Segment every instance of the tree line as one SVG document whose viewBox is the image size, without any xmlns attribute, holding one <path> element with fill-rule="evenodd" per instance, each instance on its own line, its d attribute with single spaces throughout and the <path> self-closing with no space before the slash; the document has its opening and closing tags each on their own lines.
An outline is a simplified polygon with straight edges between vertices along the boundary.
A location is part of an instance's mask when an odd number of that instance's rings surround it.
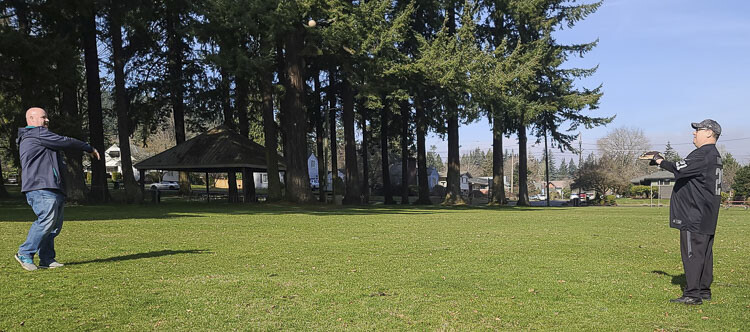
<svg viewBox="0 0 750 332">
<path fill-rule="evenodd" d="M 491 122 L 493 139 L 491 204 L 505 204 L 502 138 L 513 134 L 519 138 L 519 205 L 528 205 L 527 175 L 527 140 L 549 140 L 561 149 L 573 151 L 574 129 L 608 124 L 613 118 L 591 116 L 586 111 L 595 110 L 602 95 L 601 87 L 578 87 L 576 80 L 593 75 L 597 68 L 569 68 L 565 62 L 572 56 L 582 57 L 598 43 L 562 44 L 555 37 L 555 31 L 571 28 L 601 7 L 601 2 L 582 4 L 572 0 L 421 0 L 365 0 L 355 1 L 311 0 L 196 0 L 88 0 L 68 1 L 12 0 L 0 2 L 0 140 L 16 166 L 19 160 L 14 131 L 23 125 L 23 109 L 38 105 L 50 112 L 52 131 L 88 141 L 100 151 L 105 151 L 105 128 L 114 127 L 121 150 L 124 184 L 128 202 L 139 201 L 140 191 L 132 173 L 130 139 L 145 140 L 169 119 L 174 126 L 174 144 L 185 142 L 187 132 L 203 132 L 209 124 L 220 123 L 266 146 L 270 200 L 282 199 L 277 156 L 279 150 L 287 167 L 284 199 L 304 204 L 313 200 L 306 163 L 310 151 L 322 157 L 328 144 L 330 170 L 338 169 L 338 141 L 344 144 L 345 203 L 358 204 L 367 199 L 368 177 L 371 157 L 379 148 L 385 203 L 394 202 L 388 172 L 392 149 L 399 149 L 403 161 L 416 154 L 419 170 L 427 169 L 425 138 L 430 131 L 448 139 L 446 204 L 461 204 L 459 176 L 461 170 L 458 127 L 483 118 Z M 86 187 L 81 170 L 83 162 L 81 154 L 65 152 L 70 199 L 102 202 L 109 199 L 104 161 L 92 161 L 91 189 Z M 425 171 L 419 172 L 418 203 L 430 203 Z M 190 190 L 187 174 L 181 174 L 181 190 Z"/>
</svg>

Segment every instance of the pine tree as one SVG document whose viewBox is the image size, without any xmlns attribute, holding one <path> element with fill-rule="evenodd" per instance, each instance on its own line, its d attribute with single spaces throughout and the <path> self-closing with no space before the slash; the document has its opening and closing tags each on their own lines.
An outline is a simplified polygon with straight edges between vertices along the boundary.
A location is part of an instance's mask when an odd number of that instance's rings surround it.
<svg viewBox="0 0 750 332">
<path fill-rule="evenodd" d="M 555 174 L 555 179 L 558 180 L 568 178 L 569 171 L 568 166 L 564 158 L 561 161 L 556 173 Z"/>
<path fill-rule="evenodd" d="M 568 165 L 568 176 L 571 178 L 575 177 L 576 172 L 578 171 L 578 167 L 577 166 L 574 162 L 573 158 L 571 158 Z"/>
<path fill-rule="evenodd" d="M 664 154 L 664 158 L 669 161 L 672 162 L 677 162 L 681 160 L 682 159 L 676 151 L 672 147 L 670 142 L 669 141 L 666 145 Z"/>
</svg>

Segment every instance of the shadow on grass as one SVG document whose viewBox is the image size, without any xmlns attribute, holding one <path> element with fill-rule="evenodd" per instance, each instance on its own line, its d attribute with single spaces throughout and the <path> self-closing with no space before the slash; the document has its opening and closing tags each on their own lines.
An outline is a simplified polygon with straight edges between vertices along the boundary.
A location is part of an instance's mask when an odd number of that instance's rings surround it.
<svg viewBox="0 0 750 332">
<path fill-rule="evenodd" d="M 683 292 L 686 286 L 686 277 L 684 273 L 682 274 L 676 275 L 672 275 L 666 272 L 658 270 L 653 270 L 655 271 L 651 271 L 651 273 L 672 277 L 671 282 L 674 285 L 679 285 Z"/>
<path fill-rule="evenodd" d="M 202 249 L 195 249 L 191 250 L 164 250 L 156 251 L 134 254 L 118 256 L 107 258 L 65 263 L 65 265 L 79 265 L 93 263 L 102 263 L 122 261 L 140 259 L 151 258 L 174 255 L 179 254 L 195 254 L 210 253 L 209 251 Z"/>
<path fill-rule="evenodd" d="M 565 210 L 569 208 L 553 207 L 549 208 L 545 207 L 489 206 L 485 205 L 443 206 L 438 204 L 428 205 L 399 204 L 387 205 L 378 202 L 368 205 L 358 205 L 342 206 L 327 204 L 298 204 L 282 202 L 268 203 L 252 203 L 248 204 L 220 202 L 203 202 L 189 201 L 175 197 L 160 204 L 146 203 L 129 205 L 118 203 L 111 203 L 100 205 L 81 205 L 67 204 L 65 210 L 65 221 L 129 220 L 138 219 L 163 219 L 161 220 L 196 218 L 205 217 L 212 214 L 245 215 L 279 215 L 296 214 L 316 216 L 339 215 L 426 215 L 454 211 L 470 211 L 474 210 L 493 211 L 534 212 L 551 209 L 556 210 Z M 0 217 L 0 222 L 32 222 L 35 217 L 30 207 L 23 201 L 4 201 L 1 205 L 4 213 Z"/>
</svg>

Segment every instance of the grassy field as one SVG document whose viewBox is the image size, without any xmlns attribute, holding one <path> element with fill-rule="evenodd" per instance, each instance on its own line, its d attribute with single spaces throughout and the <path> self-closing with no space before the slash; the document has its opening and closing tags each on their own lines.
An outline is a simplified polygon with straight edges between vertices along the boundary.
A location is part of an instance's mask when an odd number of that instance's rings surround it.
<svg viewBox="0 0 750 332">
<path fill-rule="evenodd" d="M 548 329 L 577 330 L 747 330 L 750 323 L 750 211 L 722 209 L 715 244 L 714 300 L 701 306 L 672 305 L 668 300 L 680 295 L 684 279 L 680 262 L 678 234 L 667 226 L 668 208 L 600 207 L 566 208 L 461 208 L 377 206 L 334 209 L 328 206 L 241 205 L 169 202 L 159 205 L 68 206 L 64 230 L 57 243 L 58 259 L 67 265 L 60 269 L 25 272 L 11 257 L 25 236 L 33 216 L 29 207 L 19 202 L 0 201 L 0 330 L 249 330 L 404 330 Z"/>
</svg>

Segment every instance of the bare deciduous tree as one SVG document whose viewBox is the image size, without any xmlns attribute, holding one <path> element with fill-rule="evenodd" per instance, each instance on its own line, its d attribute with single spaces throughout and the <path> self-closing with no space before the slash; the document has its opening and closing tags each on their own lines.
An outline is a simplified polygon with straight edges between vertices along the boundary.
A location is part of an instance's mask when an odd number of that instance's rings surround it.
<svg viewBox="0 0 750 332">
<path fill-rule="evenodd" d="M 647 163 L 639 162 L 637 158 L 643 153 L 650 150 L 650 142 L 641 129 L 621 127 L 611 130 L 608 134 L 597 141 L 597 145 L 600 153 L 600 160 L 605 161 L 608 167 L 626 181 L 649 172 Z"/>
</svg>

